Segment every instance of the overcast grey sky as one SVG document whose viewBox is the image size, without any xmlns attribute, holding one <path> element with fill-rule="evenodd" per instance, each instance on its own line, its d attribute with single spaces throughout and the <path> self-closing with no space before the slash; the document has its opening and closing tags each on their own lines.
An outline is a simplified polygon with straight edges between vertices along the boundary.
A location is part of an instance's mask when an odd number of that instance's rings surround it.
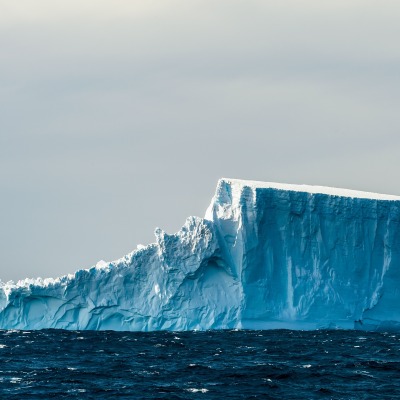
<svg viewBox="0 0 400 400">
<path fill-rule="evenodd" d="M 223 176 L 258 180 L 327 185 L 399 195 L 400 145 L 400 1 L 340 0 L 271 1 L 265 0 L 130 0 L 0 0 L 0 249 L 1 255 L 0 278 L 4 281 L 36 276 L 53 277 L 93 265 L 100 259 L 110 261 L 130 252 L 139 244 L 153 242 L 153 230 L 158 226 L 170 233 L 177 231 L 189 215 L 203 216 L 213 194 L 217 179 Z"/>
</svg>

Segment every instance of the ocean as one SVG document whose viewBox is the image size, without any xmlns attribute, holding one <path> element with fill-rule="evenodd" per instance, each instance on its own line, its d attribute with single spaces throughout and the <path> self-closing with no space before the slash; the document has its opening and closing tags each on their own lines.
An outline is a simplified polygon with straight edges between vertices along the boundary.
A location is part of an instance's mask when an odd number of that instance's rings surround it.
<svg viewBox="0 0 400 400">
<path fill-rule="evenodd" d="M 51 330 L 36 331 L 0 331 L 0 399 L 235 399 L 400 399 L 400 334 L 388 332 L 383 333 L 340 330 L 298 331 L 284 330 L 246 331 L 150 332 L 77 331 Z"/>
</svg>

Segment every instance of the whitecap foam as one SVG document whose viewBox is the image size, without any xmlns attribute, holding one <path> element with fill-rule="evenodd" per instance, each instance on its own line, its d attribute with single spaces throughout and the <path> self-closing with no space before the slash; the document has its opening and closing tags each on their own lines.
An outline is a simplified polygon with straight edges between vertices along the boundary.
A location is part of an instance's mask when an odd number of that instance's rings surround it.
<svg viewBox="0 0 400 400">
<path fill-rule="evenodd" d="M 188 392 L 195 393 L 207 393 L 209 390 L 205 388 L 199 388 L 201 389 L 193 388 L 190 388 L 186 389 Z"/>
</svg>

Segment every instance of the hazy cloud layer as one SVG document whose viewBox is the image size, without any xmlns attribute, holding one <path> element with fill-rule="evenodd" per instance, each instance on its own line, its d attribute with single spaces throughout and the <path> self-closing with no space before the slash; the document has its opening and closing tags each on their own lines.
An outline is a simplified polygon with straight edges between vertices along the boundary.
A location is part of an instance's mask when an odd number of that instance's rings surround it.
<svg viewBox="0 0 400 400">
<path fill-rule="evenodd" d="M 213 193 L 217 179 L 221 176 L 345 187 L 400 195 L 397 173 L 399 167 L 400 45 L 400 3 L 396 1 L 257 1 L 253 0 L 189 1 L 98 1 L 0 0 L 0 250 L 2 257 L 1 280 L 18 279 L 27 276 L 55 276 L 90 266 L 100 259 L 112 260 L 129 252 L 139 243 L 153 242 L 153 230 L 157 225 L 170 232 L 177 231 L 188 215 L 203 215 Z"/>
</svg>

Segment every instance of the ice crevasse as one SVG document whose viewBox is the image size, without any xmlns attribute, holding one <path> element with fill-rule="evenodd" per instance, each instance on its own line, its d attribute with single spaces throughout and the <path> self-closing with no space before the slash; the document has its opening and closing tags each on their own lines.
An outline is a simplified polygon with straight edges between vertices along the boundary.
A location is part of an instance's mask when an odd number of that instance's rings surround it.
<svg viewBox="0 0 400 400">
<path fill-rule="evenodd" d="M 228 179 L 220 179 L 214 196 L 204 218 L 189 217 L 180 231 L 171 236 L 160 229 L 155 230 L 156 242 L 138 249 L 116 261 L 97 265 L 57 279 L 27 279 L 16 283 L 0 283 L 0 329 L 40 329 L 49 328 L 72 329 L 149 331 L 154 330 L 252 329 L 287 328 L 293 329 L 352 328 L 372 330 L 400 329 L 400 197 L 325 187 L 280 184 Z"/>
</svg>

